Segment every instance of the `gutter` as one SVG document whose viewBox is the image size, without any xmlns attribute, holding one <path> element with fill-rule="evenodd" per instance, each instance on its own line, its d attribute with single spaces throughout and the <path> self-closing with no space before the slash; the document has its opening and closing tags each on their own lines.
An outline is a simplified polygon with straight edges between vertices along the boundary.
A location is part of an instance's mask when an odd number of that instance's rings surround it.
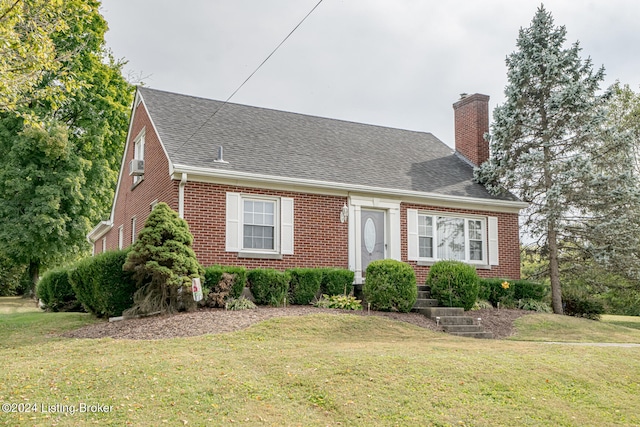
<svg viewBox="0 0 640 427">
<path fill-rule="evenodd" d="M 112 220 L 102 221 L 91 230 L 86 236 L 87 241 L 91 244 L 93 244 L 99 239 L 105 235 L 113 226 Z"/>
<path fill-rule="evenodd" d="M 264 175 L 228 170 L 219 170 L 174 164 L 174 179 L 177 179 L 181 172 L 183 177 L 189 173 L 193 182 L 195 176 L 203 178 L 215 178 L 222 180 L 232 180 L 236 182 L 242 180 L 270 185 L 283 185 L 288 187 L 295 186 L 319 189 L 332 192 L 359 192 L 367 194 L 385 195 L 385 197 L 398 197 L 415 199 L 430 203 L 439 203 L 491 208 L 496 208 L 500 210 L 518 211 L 528 207 L 530 204 L 520 201 L 515 201 L 477 198 L 463 196 L 447 195 L 409 190 L 393 189 L 354 184 L 349 184 L 316 180 Z M 205 179 L 204 182 L 211 182 Z"/>
</svg>

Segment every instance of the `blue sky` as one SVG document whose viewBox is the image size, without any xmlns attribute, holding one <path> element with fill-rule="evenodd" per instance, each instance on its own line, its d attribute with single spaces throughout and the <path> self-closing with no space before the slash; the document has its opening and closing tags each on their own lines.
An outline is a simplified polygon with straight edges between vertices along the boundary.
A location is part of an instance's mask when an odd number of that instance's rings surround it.
<svg viewBox="0 0 640 427">
<path fill-rule="evenodd" d="M 537 1 L 477 0 L 324 0 L 313 13 L 239 92 L 232 98 L 232 102 L 339 119 L 406 129 L 431 132 L 449 145 L 453 145 L 453 104 L 463 92 L 489 94 L 491 110 L 502 101 L 506 78 L 505 56 L 514 50 L 519 28 L 528 26 L 541 2 Z M 319 0 L 186 0 L 180 3 L 166 0 L 103 0 L 101 10 L 110 26 L 106 41 L 116 57 L 129 60 L 125 70 L 135 79 L 141 78 L 148 87 L 221 100 L 227 99 Z M 617 80 L 630 85 L 637 92 L 640 88 L 640 31 L 636 30 L 640 17 L 640 2 L 633 0 L 599 0 L 595 1 L 551 0 L 544 3 L 545 8 L 553 13 L 556 25 L 566 25 L 568 44 L 580 40 L 583 58 L 591 57 L 596 67 L 605 66 L 607 76 L 603 88 Z"/>
</svg>

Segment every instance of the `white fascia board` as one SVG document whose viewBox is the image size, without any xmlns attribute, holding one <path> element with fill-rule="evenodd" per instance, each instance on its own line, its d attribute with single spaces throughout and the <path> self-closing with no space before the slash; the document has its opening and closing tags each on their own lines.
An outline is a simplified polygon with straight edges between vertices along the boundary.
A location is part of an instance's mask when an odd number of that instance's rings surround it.
<svg viewBox="0 0 640 427">
<path fill-rule="evenodd" d="M 106 234 L 113 226 L 113 222 L 110 220 L 106 221 L 102 221 L 91 230 L 86 236 L 88 240 L 92 243 L 96 241 Z"/>
<path fill-rule="evenodd" d="M 172 179 L 181 180 L 181 173 L 189 173 L 189 181 L 197 181 L 215 183 L 225 183 L 246 186 L 258 186 L 266 188 L 281 189 L 322 194 L 343 196 L 353 193 L 378 195 L 382 197 L 398 197 L 404 202 L 413 202 L 421 204 L 432 204 L 436 206 L 490 211 L 497 212 L 517 213 L 522 209 L 529 207 L 527 203 L 519 201 L 509 201 L 446 195 L 408 190 L 395 189 L 315 180 L 263 175 L 229 170 L 220 170 L 175 164 L 173 170 Z"/>
</svg>

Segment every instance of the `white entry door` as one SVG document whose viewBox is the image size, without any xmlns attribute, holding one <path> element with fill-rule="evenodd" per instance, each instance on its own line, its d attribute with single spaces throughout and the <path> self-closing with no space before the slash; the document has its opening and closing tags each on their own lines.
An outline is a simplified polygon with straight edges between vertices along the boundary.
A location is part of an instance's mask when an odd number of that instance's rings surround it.
<svg viewBox="0 0 640 427">
<path fill-rule="evenodd" d="M 362 267 L 363 277 L 369 263 L 375 260 L 384 259 L 386 250 L 385 234 L 385 211 L 361 209 L 361 247 Z"/>
</svg>

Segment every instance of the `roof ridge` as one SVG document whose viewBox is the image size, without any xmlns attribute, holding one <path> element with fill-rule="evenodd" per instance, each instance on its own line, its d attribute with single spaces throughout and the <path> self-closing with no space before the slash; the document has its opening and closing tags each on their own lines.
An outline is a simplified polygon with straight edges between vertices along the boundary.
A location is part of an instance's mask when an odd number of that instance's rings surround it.
<svg viewBox="0 0 640 427">
<path fill-rule="evenodd" d="M 364 126 L 397 131 L 413 133 L 424 135 L 429 135 L 436 139 L 436 140 L 450 149 L 453 154 L 454 149 L 441 140 L 431 132 L 425 131 L 407 129 L 372 123 L 365 123 L 352 120 L 323 116 L 280 109 L 240 103 L 230 101 L 225 103 L 224 101 L 200 96 L 181 93 L 159 89 L 151 88 L 143 86 L 137 86 L 137 88 L 147 91 L 159 92 L 164 94 L 190 98 L 227 105 L 270 111 L 274 112 L 294 115 L 303 117 L 347 123 L 360 126 Z"/>
</svg>

